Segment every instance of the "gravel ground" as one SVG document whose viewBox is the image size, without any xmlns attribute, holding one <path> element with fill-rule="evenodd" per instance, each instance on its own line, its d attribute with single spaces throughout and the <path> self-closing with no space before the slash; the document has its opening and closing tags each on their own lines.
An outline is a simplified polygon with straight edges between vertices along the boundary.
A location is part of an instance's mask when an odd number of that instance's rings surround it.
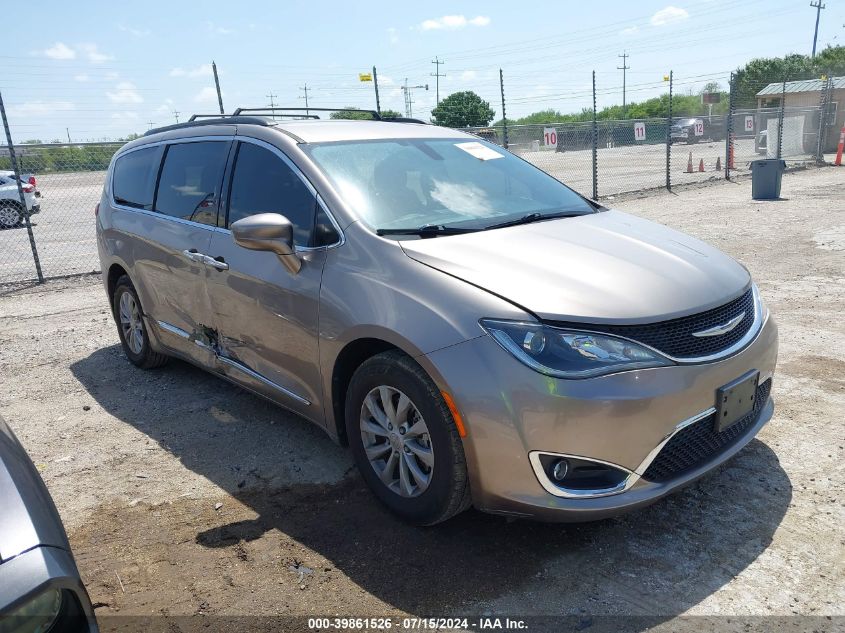
<svg viewBox="0 0 845 633">
<path fill-rule="evenodd" d="M 429 530 L 407 527 L 380 508 L 355 474 L 349 456 L 314 426 L 180 361 L 152 373 L 136 369 L 123 358 L 98 276 L 0 290 L 0 409 L 37 464 L 62 514 L 84 579 L 105 623 L 110 615 L 269 614 L 336 615 L 594 614 L 656 616 L 670 624 L 678 614 L 721 616 L 845 616 L 845 495 L 845 378 L 845 171 L 827 168 L 787 174 L 781 201 L 752 203 L 749 180 L 613 202 L 616 206 L 706 239 L 742 261 L 753 273 L 781 329 L 781 354 L 774 385 L 775 417 L 756 439 L 729 464 L 689 488 L 641 512 L 594 524 L 550 525 L 504 519 L 471 511 Z"/>
</svg>

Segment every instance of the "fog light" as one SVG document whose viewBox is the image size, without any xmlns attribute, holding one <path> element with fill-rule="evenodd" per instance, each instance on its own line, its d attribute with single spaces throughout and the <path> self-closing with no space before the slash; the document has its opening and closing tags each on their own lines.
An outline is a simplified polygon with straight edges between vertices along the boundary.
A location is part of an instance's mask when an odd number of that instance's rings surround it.
<svg viewBox="0 0 845 633">
<path fill-rule="evenodd" d="M 560 459 L 554 463 L 552 470 L 552 475 L 555 480 L 559 482 L 564 480 L 568 472 L 569 468 L 568 463 L 566 459 Z"/>
</svg>

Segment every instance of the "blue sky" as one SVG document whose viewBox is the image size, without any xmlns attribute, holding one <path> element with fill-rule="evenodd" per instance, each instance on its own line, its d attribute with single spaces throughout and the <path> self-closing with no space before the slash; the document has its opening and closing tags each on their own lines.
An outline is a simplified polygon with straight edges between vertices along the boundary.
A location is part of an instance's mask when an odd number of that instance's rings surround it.
<svg viewBox="0 0 845 633">
<path fill-rule="evenodd" d="M 427 118 L 435 102 L 434 57 L 443 59 L 440 96 L 470 88 L 491 102 L 498 118 L 501 114 L 497 69 L 503 68 L 509 118 L 548 108 L 574 112 L 590 105 L 591 70 L 596 70 L 600 106 L 621 102 L 622 73 L 618 54 L 628 51 L 628 101 L 651 97 L 666 89 L 661 77 L 673 69 L 678 92 L 696 91 L 711 79 L 725 84 L 730 71 L 753 57 L 810 52 L 815 15 L 807 0 L 686 0 L 579 2 L 428 2 L 399 7 L 400 3 L 311 1 L 233 3 L 211 0 L 201 3 L 147 1 L 142 3 L 92 2 L 31 2 L 17 26 L 6 31 L 0 57 L 0 85 L 15 139 L 66 139 L 66 127 L 75 141 L 116 137 L 170 123 L 194 113 L 217 111 L 210 62 L 217 61 L 225 108 L 268 105 L 271 93 L 276 104 L 304 106 L 302 86 L 309 85 L 309 105 L 375 107 L 372 84 L 359 82 L 356 74 L 378 67 L 383 108 L 405 110 L 401 84 L 430 86 L 414 91 L 414 116 Z M 819 46 L 845 43 L 845 1 L 827 0 L 819 32 Z"/>
</svg>

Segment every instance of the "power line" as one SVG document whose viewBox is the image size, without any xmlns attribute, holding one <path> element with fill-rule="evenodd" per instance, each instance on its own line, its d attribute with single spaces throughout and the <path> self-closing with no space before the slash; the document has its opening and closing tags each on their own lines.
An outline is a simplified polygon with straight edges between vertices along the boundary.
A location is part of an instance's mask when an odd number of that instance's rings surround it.
<svg viewBox="0 0 845 633">
<path fill-rule="evenodd" d="M 439 73 L 439 67 L 445 63 L 444 61 L 440 61 L 438 56 L 431 63 L 436 65 L 436 72 L 429 74 L 436 78 L 436 104 L 439 105 L 439 79 L 441 75 L 445 77 L 445 73 Z"/>
<path fill-rule="evenodd" d="M 623 54 L 617 56 L 623 59 L 623 63 L 622 67 L 617 66 L 617 69 L 623 70 L 623 118 L 627 118 L 626 114 L 627 110 L 626 105 L 626 72 L 630 67 L 626 63 L 629 56 L 626 51 L 623 51 Z"/>
<path fill-rule="evenodd" d="M 816 8 L 817 12 L 813 42 L 812 53 L 812 57 L 815 57 L 816 51 L 817 39 L 819 23 L 820 15 L 820 11 L 826 7 L 822 4 L 821 0 L 816 0 L 815 4 L 812 0 L 811 0 L 810 5 L 811 7 Z"/>
</svg>

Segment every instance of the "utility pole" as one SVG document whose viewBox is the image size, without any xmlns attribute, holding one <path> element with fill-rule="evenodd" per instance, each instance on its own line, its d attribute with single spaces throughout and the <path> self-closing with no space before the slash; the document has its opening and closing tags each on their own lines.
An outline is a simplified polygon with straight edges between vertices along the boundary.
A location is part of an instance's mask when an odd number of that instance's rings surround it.
<svg viewBox="0 0 845 633">
<path fill-rule="evenodd" d="M 306 116 L 310 115 L 309 114 L 308 106 L 308 95 L 309 89 L 306 82 L 300 90 L 304 91 L 304 97 L 298 97 L 300 98 L 304 98 L 305 102 L 306 110 Z"/>
<path fill-rule="evenodd" d="M 215 84 L 218 100 L 220 114 L 224 114 L 224 111 L 220 86 L 217 69 L 215 60 L 212 64 L 213 73 Z"/>
<path fill-rule="evenodd" d="M 152 129 L 154 123 L 152 122 L 154 121 L 148 121 L 148 129 Z"/>
<path fill-rule="evenodd" d="M 623 118 L 627 118 L 626 97 L 626 72 L 630 67 L 626 63 L 629 56 L 625 50 L 622 54 L 617 56 L 623 59 L 623 66 L 616 68 L 623 70 Z"/>
<path fill-rule="evenodd" d="M 820 11 L 826 7 L 821 0 L 816 0 L 815 4 L 812 0 L 810 1 L 810 6 L 817 9 L 817 14 L 816 18 L 812 52 L 812 57 L 814 58 L 816 53 L 816 49 L 818 30 L 820 15 Z"/>
<path fill-rule="evenodd" d="M 408 86 L 408 80 L 406 77 L 405 80 L 404 85 L 401 87 L 404 93 L 406 117 L 412 118 L 413 114 L 412 106 L 413 104 L 413 100 L 412 91 L 415 89 L 423 89 L 428 90 L 428 84 L 412 86 Z"/>
<path fill-rule="evenodd" d="M 436 57 L 431 63 L 436 65 L 436 72 L 429 74 L 436 78 L 436 102 L 439 106 L 439 76 L 445 76 L 445 72 L 444 74 L 439 73 L 439 66 L 444 64 L 445 62 L 439 60 L 439 57 Z"/>
<path fill-rule="evenodd" d="M 72 143 L 71 138 L 69 132 L 69 128 L 66 127 L 66 130 L 68 142 L 69 144 Z"/>
<path fill-rule="evenodd" d="M 274 106 L 275 108 L 274 98 L 278 96 L 278 95 L 273 94 L 271 90 L 271 94 L 265 95 L 269 100 L 269 106 L 271 110 L 271 115 L 275 120 L 275 113 L 273 110 Z"/>
<path fill-rule="evenodd" d="M 500 81 L 500 90 L 502 107 L 503 127 L 503 146 L 506 150 L 509 144 L 507 122 L 505 106 L 506 106 L 503 83 L 503 72 L 501 68 L 499 69 Z"/>
<path fill-rule="evenodd" d="M 175 110 L 173 110 L 173 114 L 175 118 L 176 124 L 180 123 L 179 122 L 179 112 Z"/>
</svg>

